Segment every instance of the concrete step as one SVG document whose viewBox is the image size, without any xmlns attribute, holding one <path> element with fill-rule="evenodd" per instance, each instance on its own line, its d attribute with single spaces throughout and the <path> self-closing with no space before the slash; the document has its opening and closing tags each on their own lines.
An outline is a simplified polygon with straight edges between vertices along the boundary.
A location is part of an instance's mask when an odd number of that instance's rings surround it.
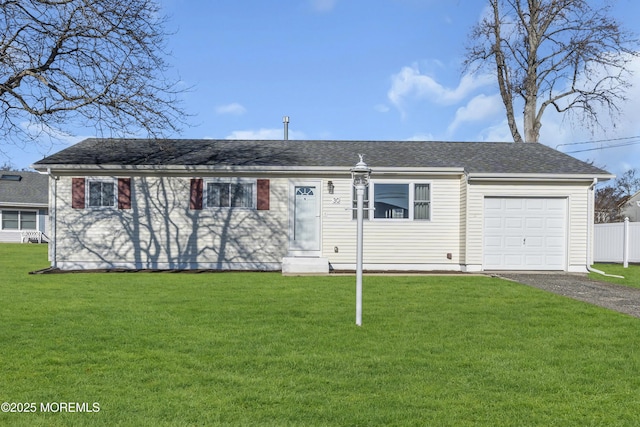
<svg viewBox="0 0 640 427">
<path fill-rule="evenodd" d="M 314 257 L 285 257 L 282 261 L 282 275 L 318 275 L 329 274 L 329 265 L 328 258 Z"/>
</svg>

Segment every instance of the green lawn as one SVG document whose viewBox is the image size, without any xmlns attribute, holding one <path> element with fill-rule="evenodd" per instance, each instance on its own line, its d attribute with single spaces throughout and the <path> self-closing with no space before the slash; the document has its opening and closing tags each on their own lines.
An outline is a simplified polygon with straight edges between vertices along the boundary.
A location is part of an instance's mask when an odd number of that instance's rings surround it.
<svg viewBox="0 0 640 427">
<path fill-rule="evenodd" d="M 629 286 L 633 287 L 640 288 L 640 265 L 629 265 L 628 268 L 623 268 L 623 264 L 595 264 L 593 267 L 608 274 L 613 275 L 623 276 L 624 279 L 609 277 L 596 273 L 590 273 L 589 276 L 591 279 Z"/>
<path fill-rule="evenodd" d="M 594 426 L 637 425 L 640 412 L 640 320 L 508 281 L 485 277 L 408 277 L 364 276 L 363 327 L 355 327 L 355 277 L 345 276 L 323 277 L 284 277 L 276 273 L 224 273 L 212 274 L 132 273 L 27 275 L 27 271 L 47 266 L 44 245 L 0 245 L 0 402 L 36 403 L 38 413 L 0 413 L 0 425 L 49 426 L 53 425 L 132 426 L 228 425 L 373 426 Z M 99 403 L 99 413 L 41 413 L 39 404 L 54 402 Z"/>
</svg>

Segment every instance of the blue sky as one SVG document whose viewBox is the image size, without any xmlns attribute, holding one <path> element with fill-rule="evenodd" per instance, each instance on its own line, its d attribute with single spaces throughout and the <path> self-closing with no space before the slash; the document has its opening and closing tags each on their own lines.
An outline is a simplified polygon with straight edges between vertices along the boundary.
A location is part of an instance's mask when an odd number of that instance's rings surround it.
<svg viewBox="0 0 640 427">
<path fill-rule="evenodd" d="M 464 74 L 461 65 L 469 29 L 482 15 L 486 2 L 479 0 L 201 0 L 160 0 L 164 13 L 169 16 L 168 30 L 176 33 L 167 40 L 172 56 L 170 60 L 185 87 L 193 89 L 181 97 L 194 125 L 176 137 L 192 138 L 281 139 L 283 134 L 282 116 L 290 116 L 289 139 L 511 141 L 502 105 L 493 76 Z M 604 130 L 586 128 L 583 123 L 573 123 L 549 110 L 545 115 L 541 136 L 543 143 L 566 152 L 640 141 L 640 137 L 630 140 L 620 138 L 640 136 L 640 60 L 636 60 L 634 82 L 620 116 Z M 618 175 L 633 167 L 640 168 L 640 144 L 571 154 L 581 159 L 588 159 Z M 55 144 L 9 150 L 13 166 L 21 168 L 73 142 L 92 136 L 90 131 L 80 130 L 75 138 L 62 138 Z M 636 30 L 640 4 L 637 0 L 618 0 L 614 12 L 628 29 Z M 578 145 L 560 145 L 603 139 L 615 141 Z"/>
</svg>

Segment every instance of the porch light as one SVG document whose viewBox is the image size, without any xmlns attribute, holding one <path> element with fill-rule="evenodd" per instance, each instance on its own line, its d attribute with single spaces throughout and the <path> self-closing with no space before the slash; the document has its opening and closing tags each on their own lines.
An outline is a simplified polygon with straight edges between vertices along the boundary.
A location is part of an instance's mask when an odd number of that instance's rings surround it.
<svg viewBox="0 0 640 427">
<path fill-rule="evenodd" d="M 362 186 L 362 191 L 368 185 L 371 172 L 371 170 L 365 162 L 364 162 L 362 154 L 359 154 L 360 159 L 358 163 L 351 169 L 351 173 L 354 186 L 357 190 L 359 186 Z"/>
<path fill-rule="evenodd" d="M 357 229 L 356 274 L 356 326 L 362 326 L 362 292 L 363 248 L 363 230 L 364 208 L 364 192 L 369 182 L 371 170 L 363 159 L 363 155 L 359 154 L 359 161 L 351 171 L 353 185 L 356 190 Z"/>
</svg>

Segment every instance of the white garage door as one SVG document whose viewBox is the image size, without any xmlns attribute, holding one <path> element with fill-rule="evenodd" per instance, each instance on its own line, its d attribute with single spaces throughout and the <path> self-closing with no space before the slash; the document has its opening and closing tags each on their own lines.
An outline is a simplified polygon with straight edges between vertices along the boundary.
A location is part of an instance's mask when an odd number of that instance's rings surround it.
<svg viewBox="0 0 640 427">
<path fill-rule="evenodd" d="M 566 219 L 567 199 L 523 198 L 494 198 L 486 197 L 484 208 L 484 270 L 564 270 L 566 254 Z"/>
</svg>

